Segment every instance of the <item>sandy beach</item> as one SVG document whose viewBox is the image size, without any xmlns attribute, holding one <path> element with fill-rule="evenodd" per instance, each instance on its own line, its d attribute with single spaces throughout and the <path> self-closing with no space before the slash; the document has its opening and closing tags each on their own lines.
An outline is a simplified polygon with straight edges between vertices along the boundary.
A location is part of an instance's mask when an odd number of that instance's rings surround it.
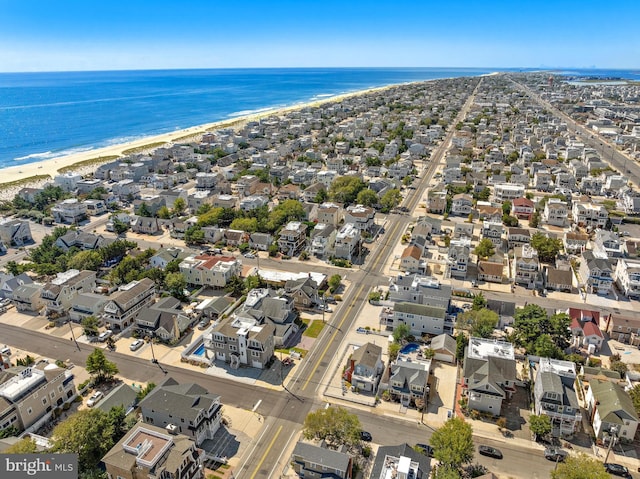
<svg viewBox="0 0 640 479">
<path fill-rule="evenodd" d="M 1 169 L 0 188 L 0 200 L 11 200 L 19 190 L 26 186 L 38 187 L 51 180 L 58 174 L 60 169 L 70 167 L 75 164 L 102 157 L 127 156 L 123 153 L 127 150 L 143 147 L 150 144 L 179 142 L 198 141 L 205 132 L 227 127 L 240 128 L 247 122 L 300 109 L 343 100 L 347 98 L 391 88 L 395 85 L 368 89 L 341 95 L 332 96 L 311 102 L 278 109 L 266 110 L 259 113 L 231 118 L 211 123 L 204 124 L 159 135 L 145 137 L 134 141 L 81 152 L 70 155 L 38 162 L 28 163 L 13 167 Z M 72 170 L 84 175 L 91 174 L 100 163 L 90 165 L 80 165 Z M 50 175 L 50 179 L 44 179 L 14 186 L 6 185 L 9 183 L 41 175 Z"/>
</svg>

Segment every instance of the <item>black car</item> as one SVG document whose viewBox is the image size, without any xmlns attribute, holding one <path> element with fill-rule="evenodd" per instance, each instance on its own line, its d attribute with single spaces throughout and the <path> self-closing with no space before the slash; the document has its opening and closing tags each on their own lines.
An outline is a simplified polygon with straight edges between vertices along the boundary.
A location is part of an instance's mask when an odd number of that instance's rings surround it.
<svg viewBox="0 0 640 479">
<path fill-rule="evenodd" d="M 484 445 L 480 445 L 478 449 L 480 454 L 483 455 L 497 459 L 502 459 L 503 455 L 501 451 L 495 448 L 488 446 Z"/>
<path fill-rule="evenodd" d="M 549 447 L 545 449 L 544 454 L 545 458 L 551 461 L 559 462 L 563 462 L 569 454 L 567 452 L 561 449 L 554 447 Z"/>
<path fill-rule="evenodd" d="M 628 468 L 622 465 L 614 463 L 604 463 L 605 470 L 610 474 L 621 477 L 628 478 L 632 478 L 631 474 L 629 473 Z"/>
<path fill-rule="evenodd" d="M 419 443 L 415 445 L 417 449 L 421 449 L 423 453 L 429 457 L 433 457 L 433 448 L 427 444 L 425 444 Z"/>
<path fill-rule="evenodd" d="M 369 432 L 365 431 L 361 431 L 360 435 L 361 439 L 361 440 L 369 442 L 372 441 L 372 436 Z"/>
</svg>

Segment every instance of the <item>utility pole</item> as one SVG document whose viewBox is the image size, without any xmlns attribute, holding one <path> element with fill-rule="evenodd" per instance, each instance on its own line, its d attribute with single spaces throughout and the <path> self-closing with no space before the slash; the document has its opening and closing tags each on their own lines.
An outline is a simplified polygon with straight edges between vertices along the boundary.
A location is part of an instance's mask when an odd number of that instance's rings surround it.
<svg viewBox="0 0 640 479">
<path fill-rule="evenodd" d="M 604 463 L 608 463 L 608 458 L 612 448 L 615 443 L 617 438 L 618 428 L 617 426 L 612 426 L 609 432 L 610 432 L 610 439 L 609 444 L 604 462 Z"/>
<path fill-rule="evenodd" d="M 72 337 L 72 339 L 74 342 L 79 352 L 81 349 L 77 341 L 71 324 L 71 320 L 69 318 L 68 322 Z"/>
</svg>

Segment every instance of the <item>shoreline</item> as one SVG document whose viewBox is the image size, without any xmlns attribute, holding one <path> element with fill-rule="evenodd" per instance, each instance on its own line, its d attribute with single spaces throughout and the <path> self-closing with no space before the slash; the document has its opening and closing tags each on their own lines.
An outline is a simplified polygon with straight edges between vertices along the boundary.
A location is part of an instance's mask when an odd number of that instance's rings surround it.
<svg viewBox="0 0 640 479">
<path fill-rule="evenodd" d="M 383 91 L 394 87 L 418 82 L 402 83 L 370 88 L 328 97 L 284 107 L 276 107 L 258 112 L 194 126 L 158 135 L 147 136 L 132 141 L 89 150 L 55 158 L 8 167 L 1 169 L 0 190 L 0 200 L 11 200 L 22 187 L 39 187 L 49 181 L 59 174 L 59 170 L 76 172 L 84 176 L 94 172 L 98 165 L 106 162 L 113 161 L 118 157 L 125 158 L 127 150 L 140 149 L 140 153 L 152 150 L 158 147 L 158 143 L 164 144 L 194 141 L 198 141 L 204 133 L 230 127 L 236 129 L 248 122 L 305 108 L 319 106 L 323 104 L 337 102 L 350 98 L 378 91 Z M 34 178 L 49 175 L 51 179 Z M 442 79 L 424 80 L 425 83 Z"/>
</svg>

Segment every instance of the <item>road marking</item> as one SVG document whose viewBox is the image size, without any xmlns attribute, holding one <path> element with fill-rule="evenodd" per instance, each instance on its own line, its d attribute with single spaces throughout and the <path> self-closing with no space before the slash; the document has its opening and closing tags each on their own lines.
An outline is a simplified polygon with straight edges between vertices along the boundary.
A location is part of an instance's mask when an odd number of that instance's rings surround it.
<svg viewBox="0 0 640 479">
<path fill-rule="evenodd" d="M 261 398 L 255 405 L 252 410 L 252 412 L 255 412 L 260 405 L 262 401 Z"/>
<path fill-rule="evenodd" d="M 282 457 L 282 456 L 286 451 L 287 447 L 289 444 L 294 434 L 296 434 L 296 431 L 293 431 L 290 435 L 285 443 L 285 447 L 283 447 L 283 449 L 270 473 L 269 477 L 277 477 L 277 475 L 273 473 L 278 466 Z"/>
<path fill-rule="evenodd" d="M 305 390 L 312 378 L 315 374 L 321 362 L 325 356 L 329 348 L 337 335 L 338 331 L 340 331 L 342 326 L 348 315 L 349 314 L 345 313 L 337 328 L 335 329 L 333 334 L 324 349 L 322 353 L 319 357 L 315 365 L 301 389 L 303 391 Z M 359 289 L 355 295 L 353 302 L 360 295 L 365 286 L 364 283 Z"/>
<path fill-rule="evenodd" d="M 277 431 L 273 437 L 266 450 L 258 463 L 255 468 L 254 472 L 250 477 L 250 479 L 254 479 L 255 477 L 258 473 L 261 467 L 279 435 L 284 426 L 280 425 Z"/>
<path fill-rule="evenodd" d="M 263 430 L 256 442 L 254 444 L 250 454 L 247 456 L 242 465 L 238 470 L 238 471 L 242 471 L 246 465 L 249 460 L 253 458 L 253 455 L 259 443 L 262 439 L 271 426 L 267 425 Z"/>
</svg>

